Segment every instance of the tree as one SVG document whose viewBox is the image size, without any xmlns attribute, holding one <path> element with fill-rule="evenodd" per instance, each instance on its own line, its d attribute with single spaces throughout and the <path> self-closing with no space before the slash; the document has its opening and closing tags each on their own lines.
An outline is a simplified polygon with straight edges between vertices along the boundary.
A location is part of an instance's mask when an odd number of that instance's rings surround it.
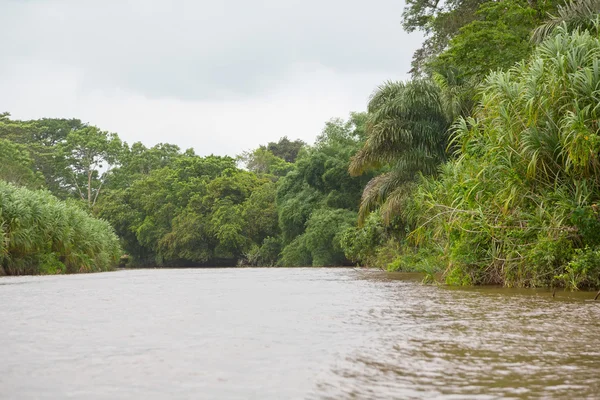
<svg viewBox="0 0 600 400">
<path fill-rule="evenodd" d="M 14 184 L 18 186 L 22 186 L 30 188 L 41 188 L 43 185 L 43 178 L 40 174 L 35 172 L 33 168 L 33 162 L 24 146 L 0 138 L 0 160 L 3 160 L 0 164 L 0 179 Z"/>
<path fill-rule="evenodd" d="M 436 173 L 438 166 L 447 159 L 448 131 L 452 119 L 445 106 L 440 90 L 434 83 L 424 80 L 414 80 L 406 83 L 400 82 L 389 82 L 378 88 L 371 98 L 368 108 L 369 114 L 367 125 L 367 138 L 363 146 L 352 158 L 349 168 L 350 173 L 356 177 L 368 171 L 387 165 L 387 170 L 370 180 L 363 191 L 359 213 L 360 222 L 372 211 L 382 205 L 387 222 L 397 214 L 399 204 L 407 192 L 405 184 L 413 180 L 420 174 L 431 175 Z"/>
<path fill-rule="evenodd" d="M 189 151 L 180 154 L 173 146 L 163 145 L 150 149 L 134 144 L 134 154 L 130 152 L 123 157 L 133 162 L 115 168 L 104 196 L 100 198 L 96 207 L 97 214 L 112 223 L 122 239 L 126 250 L 134 257 L 134 263 L 138 265 L 183 266 L 222 262 L 232 264 L 241 259 L 250 248 L 260 245 L 268 235 L 278 235 L 277 214 L 275 207 L 275 184 L 269 179 L 259 178 L 256 174 L 236 168 L 234 158 L 212 156 L 200 157 Z M 130 170 L 135 177 L 132 181 L 126 180 Z"/>
<path fill-rule="evenodd" d="M 278 214 L 276 204 L 276 198 L 277 190 L 276 183 L 271 182 L 267 182 L 255 188 L 243 204 L 242 216 L 241 218 L 245 225 L 244 229 L 245 235 L 251 239 L 254 243 L 261 244 L 268 237 L 275 237 L 279 236 Z"/>
<path fill-rule="evenodd" d="M 66 166 L 64 159 L 58 151 L 58 147 L 66 140 L 66 136 L 72 131 L 87 126 L 77 119 L 50 119 L 46 118 L 37 120 L 25 121 L 11 120 L 6 112 L 0 119 L 0 137 L 23 146 L 27 151 L 32 160 L 32 168 L 37 173 L 41 173 L 45 181 L 45 185 L 52 193 L 61 198 L 70 197 L 72 190 L 71 173 Z"/>
<path fill-rule="evenodd" d="M 416 51 L 413 57 L 411 72 L 415 78 L 428 76 L 441 66 L 448 65 L 448 60 L 438 60 L 439 55 L 446 54 L 446 58 L 455 54 L 453 61 L 467 68 L 467 73 L 472 69 L 486 73 L 491 69 L 510 66 L 529 54 L 531 47 L 527 40 L 530 30 L 541 22 L 548 12 L 554 11 L 558 0 L 540 1 L 528 1 L 454 0 L 444 2 L 425 0 L 408 0 L 403 15 L 403 27 L 409 32 L 420 30 L 425 34 L 426 38 L 421 48 Z"/>
<path fill-rule="evenodd" d="M 290 141 L 286 135 L 277 142 L 269 142 L 266 149 L 276 156 L 280 158 L 289 163 L 294 163 L 301 149 L 306 145 L 303 141 L 298 139 L 294 141 Z"/>
<path fill-rule="evenodd" d="M 314 146 L 307 146 L 300 154 L 295 164 L 295 169 L 278 181 L 277 200 L 277 208 L 284 247 L 281 253 L 281 264 L 287 266 L 312 265 L 340 265 L 347 262 L 339 244 L 339 238 L 332 233 L 343 230 L 354 223 L 363 186 L 372 176 L 368 173 L 359 177 L 352 177 L 347 173 L 351 155 L 357 151 L 363 143 L 366 117 L 364 113 L 353 113 L 348 120 L 334 119 L 326 123 L 323 130 L 316 140 Z"/>
<path fill-rule="evenodd" d="M 122 143 L 116 134 L 102 131 L 95 127 L 89 126 L 70 132 L 67 136 L 65 142 L 60 144 L 60 153 L 64 156 L 72 175 L 71 181 L 76 187 L 80 197 L 87 202 L 90 208 L 94 206 L 100 193 L 106 177 L 111 168 L 117 161 L 123 147 Z"/>
<path fill-rule="evenodd" d="M 446 48 L 450 40 L 458 33 L 460 28 L 468 24 L 477 18 L 476 13 L 480 5 L 488 0 L 454 0 L 443 2 L 436 0 L 407 0 L 402 17 L 404 29 L 408 32 L 419 30 L 423 32 L 426 38 L 421 48 L 416 51 L 413 57 L 411 72 L 415 78 L 426 74 L 427 70 L 426 66 Z"/>
<path fill-rule="evenodd" d="M 263 146 L 262 146 L 252 151 L 243 152 L 238 158 L 245 166 L 248 170 L 257 174 L 265 174 L 277 176 L 283 176 L 292 169 L 292 164 L 277 156 Z"/>
<path fill-rule="evenodd" d="M 525 0 L 506 0 L 501 2 L 490 2 L 482 4 L 475 13 L 477 19 L 463 26 L 449 42 L 448 47 L 434 60 L 430 62 L 431 69 L 435 71 L 452 68 L 459 72 L 461 76 L 467 77 L 474 76 L 479 80 L 491 71 L 509 68 L 518 62 L 528 57 L 533 49 L 530 39 L 532 29 L 539 25 L 546 11 L 551 9 L 536 3 L 535 9 Z"/>
</svg>

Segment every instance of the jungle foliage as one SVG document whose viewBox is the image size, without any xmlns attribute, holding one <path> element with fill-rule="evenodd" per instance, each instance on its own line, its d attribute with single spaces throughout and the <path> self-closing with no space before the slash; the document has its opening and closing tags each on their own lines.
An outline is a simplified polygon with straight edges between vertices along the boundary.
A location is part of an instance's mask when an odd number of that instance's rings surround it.
<svg viewBox="0 0 600 400">
<path fill-rule="evenodd" d="M 428 245 L 440 250 L 446 260 L 448 281 L 452 283 L 497 284 L 512 286 L 542 286 L 565 284 L 575 288 L 581 286 L 599 286 L 600 268 L 596 256 L 600 242 L 600 223 L 597 204 L 600 200 L 600 145 L 598 119 L 600 115 L 600 41 L 597 33 L 576 30 L 570 33 L 565 27 L 559 27 L 557 32 L 540 44 L 530 59 L 504 72 L 494 72 L 488 75 L 481 87 L 481 99 L 471 118 L 458 118 L 453 129 L 453 141 L 457 148 L 457 158 L 444 166 L 438 179 L 424 178 L 415 195 L 414 204 L 419 206 L 415 224 L 419 226 L 410 234 L 415 243 Z"/>
<path fill-rule="evenodd" d="M 359 264 L 393 270 L 425 272 L 428 281 L 442 277 L 449 284 L 496 284 L 508 286 L 562 286 L 572 288 L 600 287 L 600 49 L 598 1 L 586 0 L 561 4 L 555 2 L 460 0 L 445 2 L 409 0 L 403 19 L 406 30 L 423 30 L 428 38 L 415 56 L 412 81 L 384 83 L 372 93 L 366 113 L 351 113 L 348 120 L 331 119 L 312 145 L 285 137 L 233 157 L 201 156 L 165 142 L 148 148 L 141 143 L 127 144 L 114 134 L 73 119 L 12 120 L 8 114 L 0 114 L 0 180 L 8 182 L 1 185 L 2 267 L 7 274 L 106 269 L 114 262 L 120 245 L 134 266 L 252 265 L 257 266 L 333 266 Z M 60 222 L 67 233 L 77 217 L 88 230 L 55 241 L 51 227 Z M 36 207 L 61 208 L 60 221 L 42 218 Z"/>
<path fill-rule="evenodd" d="M 18 275 L 25 274 L 46 274 L 105 271 L 111 269 L 118 263 L 121 252 L 118 238 L 108 222 L 94 218 L 74 203 L 61 201 L 47 191 L 33 190 L 0 181 L 0 274 Z"/>
</svg>

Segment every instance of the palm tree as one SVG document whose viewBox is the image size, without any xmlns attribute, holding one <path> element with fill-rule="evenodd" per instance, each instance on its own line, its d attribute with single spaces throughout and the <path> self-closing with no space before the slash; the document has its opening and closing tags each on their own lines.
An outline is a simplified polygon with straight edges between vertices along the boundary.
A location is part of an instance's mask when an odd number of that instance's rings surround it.
<svg viewBox="0 0 600 400">
<path fill-rule="evenodd" d="M 532 34 L 532 40 L 537 43 L 541 43 L 546 38 L 558 27 L 564 24 L 569 31 L 579 28 L 598 31 L 598 22 L 597 18 L 600 11 L 600 0 L 578 0 L 566 2 L 563 6 L 559 6 L 557 10 L 557 15 L 551 15 L 549 20 L 534 30 Z"/>
<path fill-rule="evenodd" d="M 448 139 L 447 132 L 453 117 L 447 112 L 446 102 L 439 87 L 433 82 L 426 80 L 415 80 L 407 82 L 388 82 L 378 88 L 373 94 L 368 105 L 367 138 L 362 148 L 353 156 L 349 168 L 351 175 L 356 176 L 372 169 L 382 168 L 386 171 L 372 179 L 364 189 L 359 212 L 359 222 L 362 222 L 369 213 L 380 206 L 387 221 L 397 214 L 398 207 L 407 191 L 407 184 L 413 181 L 420 174 L 431 175 L 436 173 L 438 166 L 446 160 Z"/>
</svg>

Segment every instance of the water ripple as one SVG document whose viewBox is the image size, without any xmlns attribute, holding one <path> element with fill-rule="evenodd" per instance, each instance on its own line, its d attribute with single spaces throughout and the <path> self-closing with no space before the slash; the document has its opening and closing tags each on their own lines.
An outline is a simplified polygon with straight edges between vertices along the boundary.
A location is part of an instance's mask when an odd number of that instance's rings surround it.
<svg viewBox="0 0 600 400">
<path fill-rule="evenodd" d="M 594 295 L 558 293 L 554 300 L 549 292 L 488 289 L 454 289 L 421 285 L 415 277 L 349 269 L 185 269 L 181 270 L 142 270 L 77 276 L 1 278 L 0 287 L 0 398 L 37 399 L 74 398 L 106 399 L 137 398 L 270 399 L 461 399 L 598 398 L 600 383 L 600 303 L 588 301 Z"/>
</svg>

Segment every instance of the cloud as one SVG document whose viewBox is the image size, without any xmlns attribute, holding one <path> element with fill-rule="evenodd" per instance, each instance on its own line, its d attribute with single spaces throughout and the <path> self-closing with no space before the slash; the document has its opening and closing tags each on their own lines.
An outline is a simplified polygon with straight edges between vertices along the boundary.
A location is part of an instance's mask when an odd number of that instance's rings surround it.
<svg viewBox="0 0 600 400">
<path fill-rule="evenodd" d="M 0 110 L 10 111 L 16 118 L 76 117 L 120 134 L 128 142 L 140 140 L 150 145 L 159 142 L 173 142 L 184 148 L 193 147 L 201 154 L 233 154 L 284 135 L 312 142 L 328 118 L 346 116 L 350 111 L 364 109 L 370 92 L 383 80 L 405 78 L 413 51 L 422 39 L 402 32 L 400 25 L 402 3 L 395 0 L 352 1 L 328 0 L 247 1 L 243 0 L 197 1 L 120 1 L 56 0 L 0 1 L 0 37 L 4 60 L 0 67 Z"/>
</svg>

